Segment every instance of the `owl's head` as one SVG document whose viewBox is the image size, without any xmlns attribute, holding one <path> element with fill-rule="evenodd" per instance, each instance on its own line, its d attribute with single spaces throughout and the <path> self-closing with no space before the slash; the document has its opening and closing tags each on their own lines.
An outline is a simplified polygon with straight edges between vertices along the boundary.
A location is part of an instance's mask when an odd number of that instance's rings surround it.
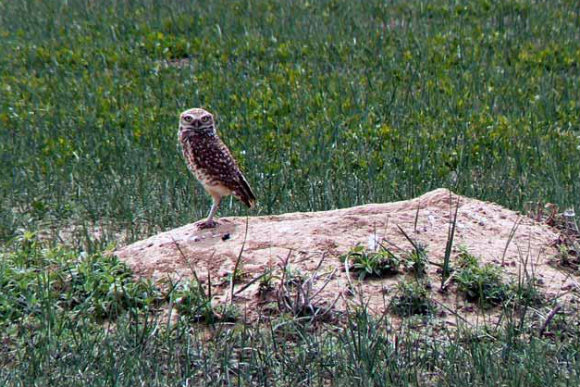
<svg viewBox="0 0 580 387">
<path fill-rule="evenodd" d="M 201 108 L 192 108 L 181 113 L 180 118 L 180 123 L 179 128 L 180 130 L 180 134 L 185 134 L 191 131 L 208 134 L 215 134 L 215 129 L 214 118 L 212 114 L 205 110 Z"/>
</svg>

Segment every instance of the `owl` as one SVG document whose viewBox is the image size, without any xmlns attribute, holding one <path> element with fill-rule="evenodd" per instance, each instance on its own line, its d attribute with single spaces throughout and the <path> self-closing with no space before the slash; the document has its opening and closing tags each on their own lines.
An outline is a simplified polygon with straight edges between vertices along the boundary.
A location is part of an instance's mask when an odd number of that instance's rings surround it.
<svg viewBox="0 0 580 387">
<path fill-rule="evenodd" d="M 187 166 L 204 188 L 212 196 L 213 202 L 207 219 L 196 223 L 199 229 L 214 228 L 219 225 L 213 218 L 223 197 L 232 195 L 251 208 L 255 205 L 256 198 L 246 179 L 240 170 L 235 160 L 227 147 L 217 135 L 213 115 L 204 109 L 194 108 L 184 111 L 180 116 L 178 137 Z"/>
</svg>

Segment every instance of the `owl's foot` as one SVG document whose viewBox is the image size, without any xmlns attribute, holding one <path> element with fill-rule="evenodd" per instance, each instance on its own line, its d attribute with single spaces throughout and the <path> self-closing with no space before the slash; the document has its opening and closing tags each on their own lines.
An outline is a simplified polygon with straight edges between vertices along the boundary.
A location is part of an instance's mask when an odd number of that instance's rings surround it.
<svg viewBox="0 0 580 387">
<path fill-rule="evenodd" d="M 194 224 L 196 225 L 198 229 L 205 229 L 216 228 L 219 224 L 219 223 L 213 220 L 207 220 L 203 221 L 200 221 Z"/>
</svg>

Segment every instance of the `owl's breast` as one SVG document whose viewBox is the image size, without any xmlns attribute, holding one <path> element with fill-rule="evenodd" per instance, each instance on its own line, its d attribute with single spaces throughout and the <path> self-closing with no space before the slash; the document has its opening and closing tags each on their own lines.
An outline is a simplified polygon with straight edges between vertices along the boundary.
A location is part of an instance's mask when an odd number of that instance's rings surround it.
<svg viewBox="0 0 580 387">
<path fill-rule="evenodd" d="M 189 141 L 182 141 L 183 150 L 183 154 L 189 169 L 202 184 L 207 187 L 210 186 L 222 185 L 224 182 L 224 169 L 230 166 L 228 158 L 229 154 L 224 153 L 219 141 L 216 137 L 214 141 L 208 141 L 204 138 L 198 139 L 193 138 Z"/>
<path fill-rule="evenodd" d="M 207 167 L 203 161 L 202 157 L 200 157 L 199 152 L 196 152 L 194 147 L 188 143 L 183 143 L 183 155 L 186 161 L 188 168 L 196 177 L 199 181 L 204 181 L 209 179 L 209 175 Z"/>
</svg>

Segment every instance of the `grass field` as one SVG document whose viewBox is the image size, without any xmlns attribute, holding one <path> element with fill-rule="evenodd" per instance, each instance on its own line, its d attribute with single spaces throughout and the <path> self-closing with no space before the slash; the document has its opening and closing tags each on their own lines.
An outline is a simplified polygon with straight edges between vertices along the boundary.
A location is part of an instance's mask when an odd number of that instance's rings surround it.
<svg viewBox="0 0 580 387">
<path fill-rule="evenodd" d="M 125 266 L 104 256 L 103 250 L 114 245 L 120 232 L 132 241 L 203 217 L 211 202 L 187 171 L 176 140 L 178 112 L 201 105 L 217 115 L 220 134 L 236 155 L 259 199 L 258 214 L 319 210 L 410 198 L 439 186 L 524 211 L 530 202 L 549 202 L 580 211 L 580 7 L 576 0 L 532 1 L 374 1 L 160 1 L 89 0 L 49 1 L 0 0 L 0 327 L 0 386 L 79 385 L 109 386 L 222 385 L 427 385 L 579 385 L 580 379 L 578 316 L 562 317 L 561 330 L 551 337 L 537 337 L 537 327 L 519 315 L 495 332 L 440 332 L 436 336 L 392 327 L 359 311 L 342 327 L 325 328 L 291 321 L 279 326 L 212 325 L 206 328 L 185 319 L 169 330 L 154 311 L 173 297 L 150 283 L 135 283 Z M 220 215 L 247 214 L 237 202 L 225 201 Z M 57 230 L 74 230 L 71 240 L 59 240 Z M 101 232 L 99 239 L 90 232 L 96 226 Z"/>
</svg>

